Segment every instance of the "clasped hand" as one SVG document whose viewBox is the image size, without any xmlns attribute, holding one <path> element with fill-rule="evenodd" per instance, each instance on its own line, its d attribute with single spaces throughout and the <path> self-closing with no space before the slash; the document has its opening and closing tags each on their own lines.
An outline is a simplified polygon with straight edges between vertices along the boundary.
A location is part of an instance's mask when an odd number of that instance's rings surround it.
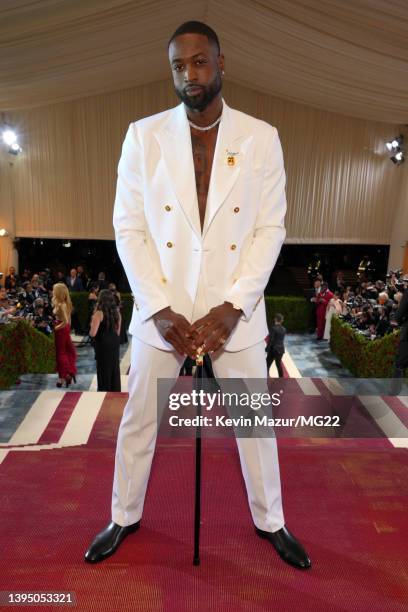
<svg viewBox="0 0 408 612">
<path fill-rule="evenodd" d="M 208 314 L 191 324 L 184 316 L 173 311 L 168 307 L 153 315 L 153 319 L 160 334 L 168 342 L 182 355 L 187 355 L 195 360 L 199 352 L 203 354 L 217 351 L 225 344 L 243 312 L 234 308 L 232 304 L 228 302 L 224 303 L 211 309 Z"/>
</svg>

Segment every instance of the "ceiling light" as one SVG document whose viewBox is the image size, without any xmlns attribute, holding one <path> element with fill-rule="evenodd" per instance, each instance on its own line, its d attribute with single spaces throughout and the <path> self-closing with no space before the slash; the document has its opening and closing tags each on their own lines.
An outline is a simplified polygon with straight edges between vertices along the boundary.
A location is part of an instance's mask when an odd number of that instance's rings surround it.
<svg viewBox="0 0 408 612">
<path fill-rule="evenodd" d="M 17 155 L 22 152 L 22 150 L 18 143 L 13 143 L 9 148 L 8 152 L 13 155 Z"/>
<path fill-rule="evenodd" d="M 402 151 L 400 151 L 390 158 L 393 163 L 397 165 L 399 165 L 403 163 L 405 161 L 404 154 Z"/>
<path fill-rule="evenodd" d="M 6 144 L 10 146 L 11 145 L 17 141 L 17 137 L 14 131 L 9 129 L 7 129 L 3 131 L 2 136 L 3 140 Z"/>
</svg>

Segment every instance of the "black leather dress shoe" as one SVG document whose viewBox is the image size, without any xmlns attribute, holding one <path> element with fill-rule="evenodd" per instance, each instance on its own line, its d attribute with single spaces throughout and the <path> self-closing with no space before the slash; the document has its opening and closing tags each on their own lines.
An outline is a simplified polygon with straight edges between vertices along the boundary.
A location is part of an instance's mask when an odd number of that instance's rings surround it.
<svg viewBox="0 0 408 612">
<path fill-rule="evenodd" d="M 108 525 L 108 526 L 97 535 L 88 549 L 85 554 L 85 560 L 90 563 L 96 563 L 101 561 L 113 554 L 127 535 L 138 530 L 140 526 L 140 521 L 131 525 L 123 527 L 112 521 Z"/>
<path fill-rule="evenodd" d="M 303 547 L 289 531 L 285 525 L 281 529 L 275 532 L 267 532 L 255 527 L 255 530 L 258 536 L 262 538 L 267 539 L 272 543 L 280 557 L 287 563 L 297 568 L 304 569 L 311 567 L 311 562 L 306 552 Z"/>
</svg>

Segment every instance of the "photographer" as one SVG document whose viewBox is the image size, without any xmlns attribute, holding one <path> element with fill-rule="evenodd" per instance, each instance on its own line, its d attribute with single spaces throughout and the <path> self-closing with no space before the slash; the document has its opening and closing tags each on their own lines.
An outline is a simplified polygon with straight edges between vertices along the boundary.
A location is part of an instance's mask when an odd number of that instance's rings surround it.
<svg viewBox="0 0 408 612">
<path fill-rule="evenodd" d="M 378 306 L 378 315 L 376 324 L 375 329 L 375 333 L 377 337 L 382 337 L 386 334 L 391 332 L 392 330 L 389 318 L 389 312 L 385 306 Z"/>
<path fill-rule="evenodd" d="M 374 286 L 370 285 L 367 281 L 364 281 L 360 283 L 360 289 L 359 293 L 363 298 L 368 300 L 373 298 L 376 299 L 378 294 Z"/>
<path fill-rule="evenodd" d="M 25 295 L 25 300 L 27 304 L 32 305 L 39 295 L 38 294 L 33 287 L 33 285 L 29 282 L 23 284 L 23 288 Z"/>
<path fill-rule="evenodd" d="M 403 294 L 404 289 L 408 287 L 408 280 L 400 279 L 401 271 L 397 271 L 391 271 L 387 276 L 387 285 L 379 278 L 373 285 L 363 279 L 353 292 L 348 287 L 344 294 L 345 311 L 340 317 L 347 322 L 360 333 L 371 339 L 379 338 L 393 331 L 392 325 L 397 325 L 397 320 L 393 323 L 398 306 Z M 393 299 L 389 298 L 391 294 Z M 389 292 L 385 290 L 389 288 Z"/>
<path fill-rule="evenodd" d="M 379 294 L 378 299 L 378 304 L 385 307 L 385 308 L 389 310 L 392 308 L 393 304 L 393 300 L 390 299 L 388 293 L 384 291 L 383 291 Z"/>
<path fill-rule="evenodd" d="M 45 268 L 41 273 L 40 271 L 39 278 L 40 276 L 42 286 L 43 286 L 49 295 L 50 291 L 52 294 L 52 288 L 54 283 L 52 278 L 51 275 L 51 271 L 49 268 Z"/>
<path fill-rule="evenodd" d="M 8 298 L 6 290 L 2 287 L 0 290 L 0 323 L 7 323 L 11 315 L 13 315 L 16 309 L 15 306 L 9 298 Z"/>
<path fill-rule="evenodd" d="M 34 303 L 33 326 L 39 331 L 43 333 L 48 336 L 52 335 L 53 320 L 51 316 L 46 313 L 45 306 L 43 298 L 37 298 Z"/>
<path fill-rule="evenodd" d="M 5 278 L 5 289 L 8 290 L 12 289 L 17 287 L 20 281 L 20 280 L 17 274 L 14 266 L 10 266 L 9 269 L 9 273 Z"/>
</svg>

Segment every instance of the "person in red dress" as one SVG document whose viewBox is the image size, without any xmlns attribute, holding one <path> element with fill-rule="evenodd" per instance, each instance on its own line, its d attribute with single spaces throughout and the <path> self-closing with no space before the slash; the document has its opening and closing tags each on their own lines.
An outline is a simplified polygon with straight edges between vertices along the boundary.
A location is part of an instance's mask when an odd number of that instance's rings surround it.
<svg viewBox="0 0 408 612">
<path fill-rule="evenodd" d="M 317 295 L 316 300 L 317 305 L 316 306 L 317 332 L 317 340 L 322 340 L 323 338 L 326 318 L 326 312 L 327 306 L 330 300 L 334 295 L 328 288 L 328 284 L 323 281 L 320 293 Z"/>
<path fill-rule="evenodd" d="M 71 329 L 71 320 L 72 304 L 68 289 L 66 285 L 62 283 L 56 283 L 53 287 L 53 296 L 52 298 L 53 312 L 56 318 L 54 329 L 54 333 L 58 376 L 57 387 L 62 387 L 64 380 L 67 388 L 71 384 L 72 378 L 76 383 L 76 375 L 77 371 L 76 364 L 76 351 L 71 339 L 70 333 Z"/>
</svg>

